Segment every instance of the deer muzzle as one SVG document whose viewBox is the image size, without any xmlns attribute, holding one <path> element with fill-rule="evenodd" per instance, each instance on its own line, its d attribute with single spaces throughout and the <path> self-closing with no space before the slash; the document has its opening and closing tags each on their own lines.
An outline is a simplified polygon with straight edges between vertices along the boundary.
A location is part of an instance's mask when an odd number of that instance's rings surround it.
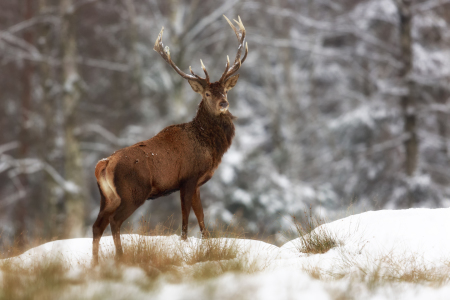
<svg viewBox="0 0 450 300">
<path fill-rule="evenodd" d="M 220 109 L 221 113 L 222 112 L 227 110 L 228 106 L 229 105 L 227 101 L 222 101 L 219 103 Z"/>
</svg>

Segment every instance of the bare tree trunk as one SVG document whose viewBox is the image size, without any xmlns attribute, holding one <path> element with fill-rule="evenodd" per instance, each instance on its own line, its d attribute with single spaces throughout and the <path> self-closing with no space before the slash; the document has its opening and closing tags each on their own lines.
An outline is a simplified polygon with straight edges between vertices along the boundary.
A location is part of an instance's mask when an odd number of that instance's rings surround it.
<svg viewBox="0 0 450 300">
<path fill-rule="evenodd" d="M 183 26 L 179 26 L 180 22 L 183 22 L 183 14 L 186 8 L 184 2 L 179 0 L 170 0 L 171 10 L 170 21 L 172 26 L 171 43 L 172 47 L 181 50 L 172 58 L 179 66 L 184 64 L 184 60 L 185 56 L 184 50 L 187 43 L 192 42 L 183 40 L 182 31 L 186 31 Z M 176 78 L 174 82 L 173 90 L 174 90 L 172 101 L 173 101 L 168 110 L 171 114 L 171 118 L 177 122 L 182 120 L 187 121 L 185 96 L 183 88 L 185 82 L 180 78 Z"/>
<path fill-rule="evenodd" d="M 447 161 L 449 157 L 448 153 L 449 154 L 447 142 L 448 138 L 448 113 L 444 112 L 437 112 L 437 116 L 438 128 L 439 135 L 442 141 L 441 147 L 441 151 L 447 159 Z M 445 106 L 447 106 L 448 98 L 448 94 L 445 89 L 441 88 L 439 93 L 438 96 L 438 102 Z"/>
<path fill-rule="evenodd" d="M 289 168 L 292 164 L 293 160 L 298 158 L 298 156 L 290 155 L 288 145 L 286 144 L 285 139 L 282 135 L 282 129 L 283 117 L 286 116 L 289 121 L 285 121 L 291 128 L 297 126 L 301 118 L 300 113 L 296 108 L 298 107 L 292 80 L 292 64 L 293 60 L 292 55 L 292 49 L 289 47 L 285 47 L 279 53 L 284 72 L 283 77 L 276 81 L 276 83 L 283 92 L 283 96 L 279 100 L 275 102 L 274 113 L 273 143 L 274 147 L 273 151 L 274 153 L 273 158 L 280 174 L 285 174 L 292 170 Z M 275 19 L 275 29 L 278 35 L 288 40 L 290 39 L 291 29 L 292 25 L 290 19 L 289 19 L 280 16 Z M 289 3 L 286 1 L 282 1 L 277 4 L 283 7 L 288 7 Z M 285 110 L 288 106 L 291 110 Z"/>
<path fill-rule="evenodd" d="M 55 129 L 57 125 L 55 121 L 55 117 L 57 113 L 57 107 L 54 99 L 50 96 L 51 80 L 51 68 L 45 59 L 39 64 L 40 82 L 42 93 L 41 99 L 42 107 L 42 115 L 46 121 L 40 148 L 41 159 L 54 167 L 55 158 L 51 157 L 55 150 Z M 44 234 L 52 238 L 56 238 L 62 234 L 61 230 L 63 226 L 58 220 L 58 216 L 61 212 L 58 209 L 58 201 L 57 190 L 59 187 L 53 178 L 46 171 L 43 180 L 43 198 L 41 212 L 44 225 Z M 50 51 L 49 38 L 51 27 L 49 23 L 44 23 L 39 26 L 39 39 L 38 48 L 40 52 L 44 57 L 48 56 Z M 45 14 L 48 5 L 47 0 L 39 0 L 39 14 Z"/>
<path fill-rule="evenodd" d="M 31 64 L 28 60 L 24 60 L 21 83 L 22 81 L 22 99 L 21 108 L 22 110 L 20 136 L 20 157 L 25 158 L 28 156 L 30 139 L 29 128 L 30 128 L 29 121 L 29 114 L 31 110 L 32 92 L 32 76 L 33 68 Z M 19 251 L 23 248 L 26 242 L 25 235 L 26 230 L 27 206 L 28 193 L 26 193 L 25 197 L 19 200 L 15 208 L 15 216 L 16 220 L 15 233 L 15 241 Z M 25 4 L 24 19 L 27 20 L 31 19 L 33 15 L 33 0 L 27 0 Z M 28 185 L 28 179 L 26 174 L 21 174 L 19 179 L 26 192 L 29 190 Z M 32 44 L 33 40 L 32 33 L 27 29 L 22 36 L 27 43 Z M 25 173 L 26 169 L 21 171 Z"/>
<path fill-rule="evenodd" d="M 317 90 L 316 83 L 314 79 L 316 71 L 316 65 L 314 57 L 314 49 L 316 41 L 311 37 L 316 37 L 318 33 L 314 27 L 307 29 L 309 39 L 311 40 L 308 44 L 309 52 L 310 57 L 306 65 L 308 76 L 306 83 L 306 93 L 309 103 L 307 112 L 303 118 L 308 126 L 315 124 L 319 118 L 319 112 Z M 310 163 L 315 161 L 312 158 L 316 155 L 315 151 L 311 151 L 310 149 L 316 149 L 319 140 L 316 132 L 312 131 L 309 138 L 310 145 L 309 149 L 304 149 L 303 161 L 304 168 L 302 168 L 300 172 L 304 173 L 298 176 L 309 178 L 316 176 L 320 173 L 316 163 Z M 316 10 L 313 0 L 308 0 L 305 6 L 307 16 L 312 19 L 316 19 Z"/>
<path fill-rule="evenodd" d="M 83 183 L 82 160 L 79 142 L 75 134 L 76 122 L 76 109 L 78 105 L 80 97 L 79 81 L 80 81 L 76 63 L 77 51 L 75 32 L 74 12 L 72 0 L 61 0 L 62 27 L 61 38 L 62 43 L 63 59 L 62 71 L 63 73 L 63 99 L 65 142 L 65 176 L 67 181 L 74 185 L 74 190 L 71 192 L 67 192 L 65 206 L 66 212 L 65 237 L 82 237 L 84 224 L 84 210 Z"/>
<path fill-rule="evenodd" d="M 133 84 L 132 89 L 134 93 L 140 97 L 142 96 L 142 69 L 141 67 L 142 63 L 140 59 L 138 49 L 137 51 L 138 43 L 138 31 L 136 17 L 136 10 L 134 0 L 126 0 L 125 3 L 130 20 L 129 33 L 130 53 L 130 57 L 131 63 L 133 70 Z"/>
<path fill-rule="evenodd" d="M 413 81 L 409 78 L 412 68 L 413 59 L 412 54 L 412 47 L 411 30 L 412 16 L 410 6 L 410 0 L 397 0 L 398 11 L 400 22 L 400 35 L 401 59 L 403 66 L 399 75 L 407 90 L 406 94 L 401 97 L 401 105 L 403 113 L 404 123 L 404 132 L 409 134 L 409 138 L 404 144 L 406 157 L 405 158 L 405 171 L 408 176 L 412 176 L 417 169 L 418 149 L 418 144 L 416 124 L 417 114 L 416 104 L 413 94 Z"/>
</svg>

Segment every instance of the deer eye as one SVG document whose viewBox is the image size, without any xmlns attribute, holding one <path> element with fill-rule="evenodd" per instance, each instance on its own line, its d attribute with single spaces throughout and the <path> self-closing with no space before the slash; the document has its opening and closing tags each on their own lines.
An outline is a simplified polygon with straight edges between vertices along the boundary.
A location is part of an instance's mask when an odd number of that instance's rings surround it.
<svg viewBox="0 0 450 300">
<path fill-rule="evenodd" d="M 209 97 L 210 95 L 210 93 L 206 93 L 206 96 Z"/>
</svg>

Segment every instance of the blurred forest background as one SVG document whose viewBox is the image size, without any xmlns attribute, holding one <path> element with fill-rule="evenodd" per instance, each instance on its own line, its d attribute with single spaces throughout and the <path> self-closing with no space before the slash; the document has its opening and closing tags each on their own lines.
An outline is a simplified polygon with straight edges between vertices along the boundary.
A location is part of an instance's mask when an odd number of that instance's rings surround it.
<svg viewBox="0 0 450 300">
<path fill-rule="evenodd" d="M 236 137 L 215 175 L 201 190 L 206 219 L 228 222 L 236 219 L 251 234 L 272 235 L 286 228 L 291 215 L 300 214 L 312 204 L 314 212 L 332 218 L 352 205 L 357 210 L 421 207 L 447 207 L 450 203 L 449 117 L 450 107 L 450 1 L 446 0 L 263 0 L 259 1 L 219 0 L 0 0 L 0 247 L 15 241 L 20 246 L 37 237 L 45 240 L 89 236 L 99 209 L 100 198 L 94 175 L 95 163 L 116 150 L 153 136 L 166 126 L 192 120 L 201 97 L 152 49 L 162 25 L 166 28 L 163 42 L 170 47 L 173 60 L 186 72 L 191 64 L 196 73 L 201 73 L 199 58 L 203 60 L 213 80 L 218 80 L 226 64 L 226 54 L 234 58 L 237 47 L 236 37 L 222 15 L 235 19 L 239 14 L 246 28 L 250 55 L 241 69 L 239 83 L 229 94 L 230 110 L 236 117 Z M 129 220 L 132 225 L 143 215 L 154 225 L 173 215 L 175 224 L 181 223 L 179 193 L 147 202 Z M 191 213 L 193 226 L 196 217 Z"/>
</svg>

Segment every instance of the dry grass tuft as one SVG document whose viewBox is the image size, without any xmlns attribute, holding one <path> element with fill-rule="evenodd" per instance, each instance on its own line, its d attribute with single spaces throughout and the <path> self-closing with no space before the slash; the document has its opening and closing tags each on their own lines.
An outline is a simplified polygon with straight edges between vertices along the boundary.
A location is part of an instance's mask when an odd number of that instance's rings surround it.
<svg viewBox="0 0 450 300">
<path fill-rule="evenodd" d="M 294 216 L 292 218 L 295 234 L 300 238 L 300 242 L 296 246 L 299 252 L 304 253 L 312 254 L 325 253 L 331 249 L 342 244 L 335 234 L 330 231 L 325 227 L 321 226 L 327 223 L 324 219 L 313 215 L 311 206 L 308 212 L 304 210 L 304 218 L 303 222 Z"/>
<path fill-rule="evenodd" d="M 405 283 L 409 284 L 430 286 L 436 288 L 450 284 L 450 267 L 449 260 L 444 260 L 438 261 L 432 264 L 424 259 L 423 256 L 417 254 L 399 253 L 395 254 L 392 250 L 391 252 L 374 257 L 366 256 L 348 256 L 343 253 L 336 259 L 332 269 L 322 269 L 316 266 L 306 266 L 302 269 L 312 277 L 327 282 L 336 282 L 344 281 L 350 291 L 340 291 L 346 293 L 332 292 L 336 299 L 352 299 L 351 295 L 357 295 L 362 286 L 369 291 L 374 291 L 381 287 Z"/>
<path fill-rule="evenodd" d="M 190 238 L 186 241 L 181 241 L 178 235 L 174 235 L 179 229 L 173 229 L 173 222 L 163 225 L 159 225 L 154 229 L 150 229 L 148 221 L 142 220 L 137 231 L 138 234 L 130 235 L 123 245 L 124 254 L 120 262 L 127 266 L 139 267 L 144 270 L 149 278 L 155 279 L 162 275 L 173 281 L 180 281 L 184 278 L 199 279 L 205 279 L 221 275 L 226 272 L 255 272 L 261 270 L 246 258 L 245 250 L 241 247 L 238 239 L 244 237 L 243 229 L 232 225 L 227 226 L 215 224 L 209 231 L 209 238 L 205 239 Z M 102 255 L 101 261 L 106 262 L 113 260 L 114 250 Z"/>
<path fill-rule="evenodd" d="M 437 287 L 450 283 L 450 266 L 444 262 L 437 264 L 431 264 L 425 260 L 422 255 L 412 254 L 395 255 L 391 252 L 372 259 L 368 258 L 366 262 L 347 262 L 348 266 L 357 271 L 345 275 L 354 281 L 362 282 L 366 283 L 369 288 L 375 288 L 386 284 L 395 283 L 406 283 L 423 284 Z M 338 272 L 332 276 L 343 277 L 345 274 Z"/>
<path fill-rule="evenodd" d="M 237 226 L 231 225 L 227 226 L 215 224 L 210 232 L 210 238 L 200 240 L 199 243 L 190 245 L 187 249 L 189 253 L 185 253 L 185 260 L 187 264 L 193 266 L 192 275 L 194 279 L 207 279 L 218 276 L 227 272 L 234 272 L 251 273 L 263 270 L 256 266 L 256 262 L 249 260 L 248 255 L 249 255 L 239 242 L 239 239 L 244 238 L 244 232 Z"/>
<path fill-rule="evenodd" d="M 67 270 L 62 263 L 55 260 L 43 260 L 29 265 L 23 266 L 7 262 L 0 265 L 1 276 L 3 280 L 0 284 L 0 299 L 56 299 L 58 294 L 62 292 L 68 285 L 73 284 L 74 281 L 64 276 L 66 274 Z"/>
<path fill-rule="evenodd" d="M 155 278 L 165 272 L 174 270 L 183 264 L 183 258 L 174 246 L 166 243 L 167 239 L 162 237 L 172 236 L 177 231 L 173 229 L 173 222 L 171 221 L 165 224 L 159 224 L 152 230 L 148 221 L 142 219 L 135 235 L 132 231 L 128 232 L 127 240 L 121 239 L 126 242 L 123 244 L 124 254 L 120 262 L 127 266 L 134 266 L 143 269 L 150 278 Z M 108 263 L 114 259 L 115 251 L 111 251 L 102 255 L 102 260 Z"/>
<path fill-rule="evenodd" d="M 239 244 L 238 239 L 244 238 L 244 233 L 239 227 L 230 225 L 227 226 L 214 224 L 213 228 L 209 232 L 209 238 L 205 239 L 201 239 L 199 243 L 190 247 L 190 253 L 185 256 L 186 263 L 191 265 L 196 263 L 210 261 L 217 261 L 235 259 L 239 253 L 243 251 L 243 250 Z"/>
</svg>

